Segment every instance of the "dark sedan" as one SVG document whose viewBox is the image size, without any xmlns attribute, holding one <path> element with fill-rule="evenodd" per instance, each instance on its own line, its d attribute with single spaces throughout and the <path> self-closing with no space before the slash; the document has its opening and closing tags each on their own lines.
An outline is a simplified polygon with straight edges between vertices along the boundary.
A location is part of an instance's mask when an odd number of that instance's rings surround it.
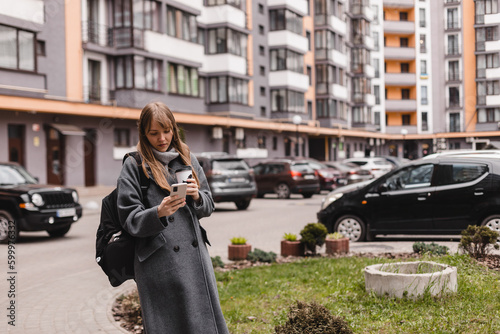
<svg viewBox="0 0 500 334">
<path fill-rule="evenodd" d="M 353 241 L 370 240 L 378 234 L 458 234 L 469 225 L 483 225 L 500 232 L 500 158 L 462 155 L 464 156 L 445 156 L 433 159 L 424 159 L 413 161 L 390 172 L 373 181 L 355 184 L 340 188 L 330 193 L 324 198 L 321 209 L 316 216 L 326 226 L 330 232 L 337 231 L 347 236 Z"/>
</svg>

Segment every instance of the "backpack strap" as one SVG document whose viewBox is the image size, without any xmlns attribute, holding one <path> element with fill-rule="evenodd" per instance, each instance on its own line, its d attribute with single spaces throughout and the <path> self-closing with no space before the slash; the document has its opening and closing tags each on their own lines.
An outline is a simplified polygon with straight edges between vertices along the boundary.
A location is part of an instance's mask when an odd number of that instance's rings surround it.
<svg viewBox="0 0 500 334">
<path fill-rule="evenodd" d="M 139 168 L 140 180 L 140 185 L 143 198 L 145 202 L 147 198 L 146 196 L 147 190 L 149 186 L 149 178 L 145 175 L 144 171 L 141 166 L 142 166 L 142 160 L 141 156 L 138 151 L 134 151 L 126 154 L 123 159 L 122 163 L 124 163 L 126 159 L 130 156 L 132 156 L 135 160 Z"/>
</svg>

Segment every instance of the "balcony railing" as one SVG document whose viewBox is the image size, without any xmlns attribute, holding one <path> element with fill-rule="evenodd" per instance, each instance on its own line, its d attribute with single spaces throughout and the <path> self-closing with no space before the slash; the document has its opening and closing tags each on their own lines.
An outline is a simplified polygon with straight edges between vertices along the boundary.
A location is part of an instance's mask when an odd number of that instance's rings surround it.
<svg viewBox="0 0 500 334">
<path fill-rule="evenodd" d="M 102 25 L 92 21 L 82 21 L 82 38 L 83 42 L 96 44 L 102 46 L 121 48 L 133 47 L 143 49 L 144 47 L 144 30 L 131 27 L 115 27 L 115 28 L 104 25 Z"/>
<path fill-rule="evenodd" d="M 446 28 L 448 30 L 459 29 L 460 27 L 460 23 L 457 21 L 448 21 Z"/>
</svg>

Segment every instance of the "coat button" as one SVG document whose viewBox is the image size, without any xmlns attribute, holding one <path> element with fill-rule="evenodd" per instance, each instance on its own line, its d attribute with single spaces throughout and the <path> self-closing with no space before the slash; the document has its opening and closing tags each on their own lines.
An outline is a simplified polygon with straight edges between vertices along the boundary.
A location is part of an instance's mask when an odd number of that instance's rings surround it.
<svg viewBox="0 0 500 334">
<path fill-rule="evenodd" d="M 171 217 L 168 217 L 168 221 L 172 223 L 174 221 L 174 217 L 173 216 L 169 216 Z"/>
<path fill-rule="evenodd" d="M 173 250 L 176 252 L 178 252 L 180 249 L 180 247 L 178 246 L 174 246 Z"/>
<path fill-rule="evenodd" d="M 193 240 L 192 246 L 196 248 L 197 246 L 198 248 L 198 242 L 196 239 L 194 242 Z"/>
</svg>

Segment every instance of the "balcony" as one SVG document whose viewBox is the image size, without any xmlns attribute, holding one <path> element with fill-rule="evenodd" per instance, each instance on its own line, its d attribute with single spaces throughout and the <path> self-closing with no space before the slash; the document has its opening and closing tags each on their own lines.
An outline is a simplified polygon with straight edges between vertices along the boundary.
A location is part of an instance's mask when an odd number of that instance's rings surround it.
<svg viewBox="0 0 500 334">
<path fill-rule="evenodd" d="M 211 25 L 224 23 L 225 24 L 232 24 L 238 27 L 242 28 L 246 28 L 246 14 L 241 10 L 233 6 L 229 5 L 220 5 L 218 6 L 213 6 L 203 7 L 203 9 L 200 16 L 196 17 L 198 22 L 206 25 Z"/>
<path fill-rule="evenodd" d="M 304 54 L 308 51 L 308 41 L 306 37 L 297 34 L 290 31 L 284 30 L 277 31 L 272 31 L 268 33 L 268 43 L 269 47 L 276 46 L 287 46 L 294 50 L 298 51 Z"/>
<path fill-rule="evenodd" d="M 90 43 L 95 44 L 100 46 L 104 46 L 113 47 L 113 39 L 112 28 L 105 25 L 102 25 L 92 21 L 82 21 L 82 43 Z"/>
<path fill-rule="evenodd" d="M 368 35 L 363 35 L 358 33 L 354 33 L 352 43 L 359 47 L 360 45 L 364 46 L 369 49 L 372 50 L 375 48 L 375 44 L 373 39 L 374 38 Z"/>
<path fill-rule="evenodd" d="M 384 33 L 390 34 L 411 35 L 415 33 L 415 22 L 411 21 L 394 21 L 384 20 Z"/>
<path fill-rule="evenodd" d="M 493 14 L 485 14 L 484 17 L 484 24 L 486 25 L 499 24 L 500 22 L 500 13 L 497 13 Z M 480 23 L 476 21 L 476 25 Z"/>
<path fill-rule="evenodd" d="M 361 93 L 353 93 L 353 97 L 352 102 L 355 104 L 361 104 L 370 106 L 374 106 L 375 104 L 375 96 L 372 94 L 367 94 L 363 93 L 359 92 Z"/>
<path fill-rule="evenodd" d="M 345 68 L 347 65 L 347 57 L 345 54 L 333 49 L 316 49 L 315 54 L 315 60 L 317 61 L 324 60 L 328 60 L 341 67 Z"/>
<path fill-rule="evenodd" d="M 245 58 L 231 54 L 227 53 L 221 54 L 207 55 L 203 56 L 196 61 L 202 60 L 202 66 L 199 70 L 202 72 L 213 73 L 222 73 L 226 72 L 238 74 L 243 75 L 247 75 L 247 62 Z M 183 54 L 186 56 L 183 58 L 193 61 L 193 58 L 187 58 L 187 54 Z M 190 57 L 194 57 L 191 54 Z"/>
<path fill-rule="evenodd" d="M 385 85 L 388 86 L 415 86 L 416 84 L 416 74 L 414 73 L 385 73 Z"/>
<path fill-rule="evenodd" d="M 316 94 L 319 95 L 328 95 L 340 100 L 348 100 L 348 91 L 346 87 L 339 84 L 333 83 L 317 83 L 316 86 Z"/>
<path fill-rule="evenodd" d="M 271 71 L 269 74 L 269 85 L 272 87 L 281 87 L 285 86 L 290 88 L 296 90 L 303 92 L 307 91 L 309 88 L 309 78 L 307 75 L 291 71 Z"/>
<path fill-rule="evenodd" d="M 384 49 L 385 59 L 390 60 L 415 60 L 416 56 L 415 48 L 411 47 L 384 47 Z"/>
<path fill-rule="evenodd" d="M 374 21 L 375 14 L 371 7 L 367 5 L 361 4 L 355 4 L 351 5 L 351 14 L 357 16 L 362 16 L 368 20 L 370 22 Z"/>
<path fill-rule="evenodd" d="M 485 77 L 488 79 L 496 79 L 500 78 L 500 68 L 489 68 L 485 70 Z"/>
<path fill-rule="evenodd" d="M 369 78 L 374 78 L 375 76 L 375 71 L 372 65 L 368 64 L 358 63 L 351 63 L 351 72 L 354 74 L 362 74 L 365 76 Z"/>
<path fill-rule="evenodd" d="M 414 5 L 414 0 L 383 0 L 383 4 L 384 8 L 398 8 L 405 9 L 414 8 L 415 4 Z"/>
<path fill-rule="evenodd" d="M 307 7 L 309 2 L 305 0 L 268 0 L 267 3 L 268 7 L 282 7 L 284 6 L 303 16 L 306 16 L 308 12 L 308 7 Z"/>
<path fill-rule="evenodd" d="M 406 100 L 399 100 L 387 99 L 386 98 L 385 103 L 386 112 L 393 112 L 412 111 L 416 111 L 417 109 L 417 104 L 416 100 L 404 99 Z"/>
<path fill-rule="evenodd" d="M 183 59 L 199 64 L 202 60 L 206 61 L 209 56 L 205 56 L 205 51 L 203 46 L 199 44 L 190 42 L 153 31 L 145 31 L 145 49 L 149 52 L 177 58 L 181 55 Z M 218 56 L 225 57 L 224 60 L 229 62 L 225 64 L 225 68 L 243 65 L 246 70 L 246 62 L 243 57 L 234 56 L 234 57 L 243 59 L 238 62 L 238 65 L 231 66 L 233 62 L 227 59 L 230 54 L 221 54 Z M 207 68 L 211 70 L 211 67 Z M 215 67 L 220 67 L 221 65 Z"/>
</svg>

